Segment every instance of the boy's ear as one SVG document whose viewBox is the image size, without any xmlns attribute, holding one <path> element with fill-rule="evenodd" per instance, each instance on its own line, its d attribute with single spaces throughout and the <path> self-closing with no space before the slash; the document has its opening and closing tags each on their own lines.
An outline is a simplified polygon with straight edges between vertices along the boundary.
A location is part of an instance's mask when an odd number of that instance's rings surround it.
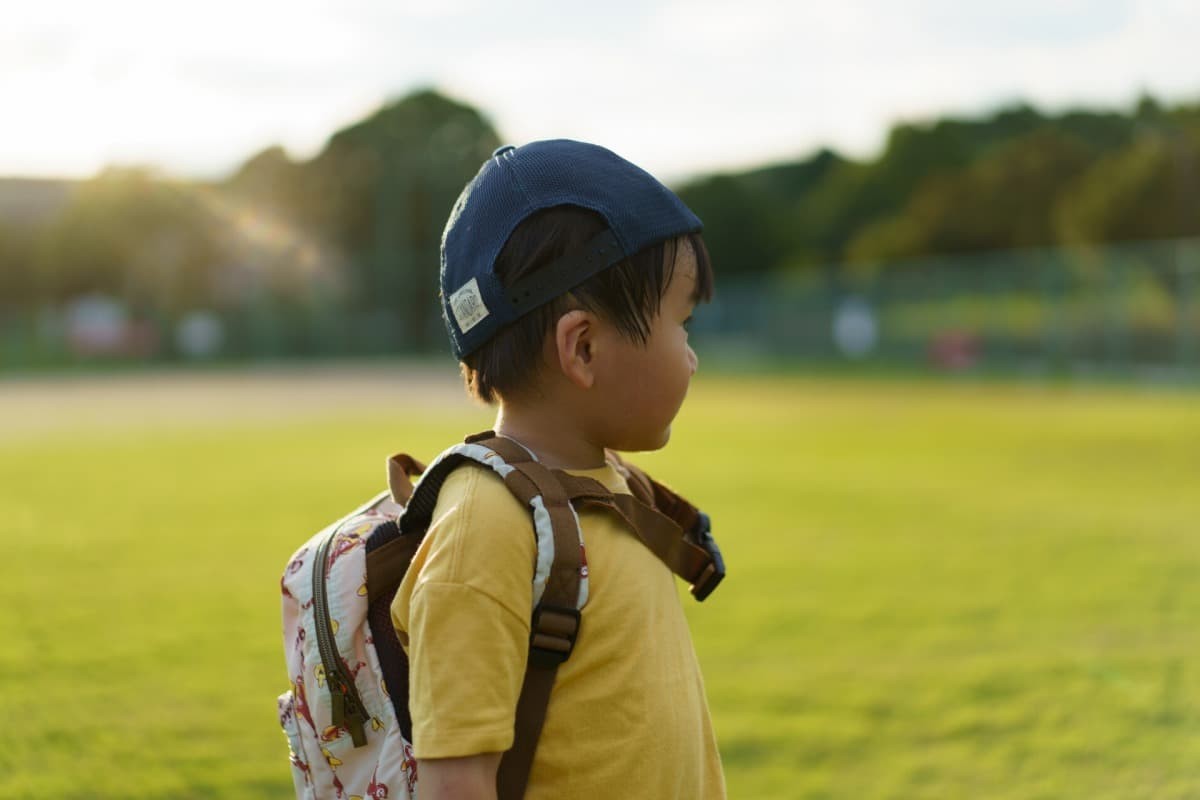
<svg viewBox="0 0 1200 800">
<path fill-rule="evenodd" d="M 559 367 L 564 376 L 572 383 L 581 388 L 591 388 L 595 380 L 593 357 L 594 337 L 596 333 L 595 316 L 588 311 L 577 309 L 568 312 L 560 317 L 556 325 L 554 340 Z"/>
</svg>

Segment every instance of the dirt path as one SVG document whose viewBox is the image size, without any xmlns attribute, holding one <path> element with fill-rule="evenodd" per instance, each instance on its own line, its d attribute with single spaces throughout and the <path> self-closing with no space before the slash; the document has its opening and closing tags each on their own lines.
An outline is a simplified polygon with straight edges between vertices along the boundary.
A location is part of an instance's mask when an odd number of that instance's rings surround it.
<svg viewBox="0 0 1200 800">
<path fill-rule="evenodd" d="M 86 429 L 193 425 L 233 420 L 260 421 L 376 411 L 403 406 L 466 408 L 471 404 L 452 365 L 442 369 L 427 364 L 398 362 L 353 363 L 246 367 L 202 371 L 166 370 L 132 374 L 35 376 L 0 378 L 0 443 L 47 433 Z"/>
</svg>

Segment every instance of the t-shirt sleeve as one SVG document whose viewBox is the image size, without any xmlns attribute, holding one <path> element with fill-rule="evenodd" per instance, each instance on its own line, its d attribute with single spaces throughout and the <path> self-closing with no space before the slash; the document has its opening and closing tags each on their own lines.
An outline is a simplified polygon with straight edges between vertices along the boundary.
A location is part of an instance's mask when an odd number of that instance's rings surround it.
<svg viewBox="0 0 1200 800">
<path fill-rule="evenodd" d="M 531 610 L 533 566 L 536 555 L 531 517 L 492 470 L 468 464 L 454 471 L 443 484 L 430 528 L 392 605 L 393 621 L 410 657 L 410 709 L 413 721 L 414 752 L 417 758 L 459 757 L 508 750 L 512 745 L 515 710 L 526 667 Z"/>
</svg>

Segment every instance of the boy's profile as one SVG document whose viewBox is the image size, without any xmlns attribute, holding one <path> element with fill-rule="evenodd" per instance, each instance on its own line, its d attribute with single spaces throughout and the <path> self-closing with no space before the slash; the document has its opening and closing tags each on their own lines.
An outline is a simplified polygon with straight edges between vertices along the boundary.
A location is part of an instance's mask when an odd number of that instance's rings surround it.
<svg viewBox="0 0 1200 800">
<path fill-rule="evenodd" d="M 686 330 L 695 305 L 711 296 L 713 278 L 698 219 L 677 197 L 649 174 L 600 146 L 558 139 L 497 150 L 459 197 L 443 235 L 441 277 L 443 312 L 470 394 L 497 407 L 495 433 L 518 442 L 546 467 L 594 479 L 612 492 L 628 494 L 627 474 L 608 452 L 663 448 L 697 365 Z M 585 509 L 578 511 L 588 589 L 574 649 L 557 674 L 526 788 L 527 798 L 724 798 L 724 783 L 701 676 L 671 571 L 613 516 Z M 537 554 L 529 514 L 496 473 L 468 462 L 449 474 L 439 493 L 431 525 L 391 605 L 392 621 L 410 659 L 410 707 L 422 799 L 494 797 L 501 756 L 513 745 L 515 712 L 529 655 L 531 579 Z"/>
</svg>

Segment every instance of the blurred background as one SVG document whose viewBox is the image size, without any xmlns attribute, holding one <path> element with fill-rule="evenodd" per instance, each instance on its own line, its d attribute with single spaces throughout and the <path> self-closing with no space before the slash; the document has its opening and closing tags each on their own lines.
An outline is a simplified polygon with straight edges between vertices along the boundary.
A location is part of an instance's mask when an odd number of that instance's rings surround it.
<svg viewBox="0 0 1200 800">
<path fill-rule="evenodd" d="M 666 179 L 699 214 L 722 280 L 718 301 L 698 318 L 697 336 L 713 358 L 1030 373 L 1110 373 L 1176 380 L 1195 375 L 1200 216 L 1200 87 L 1188 47 L 1200 17 L 1189 3 L 1072 2 L 968 10 L 949 2 L 855 3 L 834 7 L 757 1 L 734 14 L 719 4 L 618 4 L 600 14 L 529 2 L 512 14 L 469 2 L 416 10 L 377 3 L 279 5 L 222 3 L 184 13 L 126 1 L 98 9 L 58 1 L 14 10 L 5 27 L 1 81 L 9 112 L 0 156 L 0 275 L 0 371 L 96 363 L 157 363 L 294 359 L 447 352 L 435 297 L 440 231 L 456 194 L 497 144 L 564 135 L 604 143 Z"/>
<path fill-rule="evenodd" d="M 930 0 L 550 3 L 216 0 L 202 4 L 47 0 L 4 7 L 0 44 L 0 533 L 5 545 L 0 614 L 0 797 L 284 798 L 292 792 L 272 699 L 287 686 L 279 637 L 278 574 L 297 545 L 381 488 L 383 457 L 400 449 L 424 459 L 492 421 L 460 388 L 436 299 L 439 237 L 455 196 L 497 145 L 564 136 L 602 143 L 662 178 L 700 215 L 717 274 L 716 300 L 698 311 L 692 335 L 702 366 L 667 450 L 637 458 L 712 514 L 731 572 L 721 591 L 701 607 L 686 600 L 733 798 L 1179 798 L 1200 796 L 1200 540 L 1200 418 L 1195 393 L 1200 367 L 1200 4 L 1183 0 L 1073 0 L 985 4 Z"/>
</svg>

